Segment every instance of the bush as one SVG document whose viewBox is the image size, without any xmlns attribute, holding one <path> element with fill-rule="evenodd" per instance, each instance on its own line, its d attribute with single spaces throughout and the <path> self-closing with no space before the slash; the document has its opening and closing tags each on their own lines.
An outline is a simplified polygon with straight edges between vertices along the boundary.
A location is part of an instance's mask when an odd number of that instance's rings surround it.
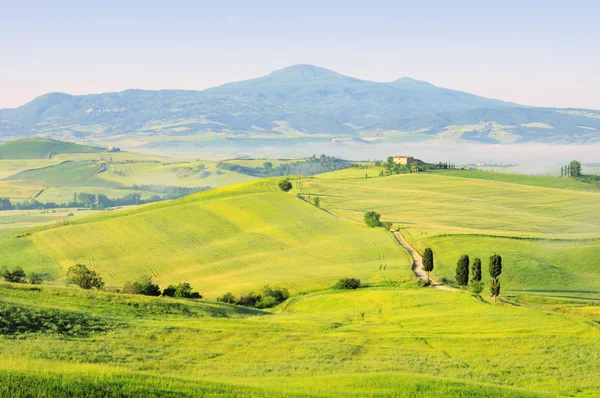
<svg viewBox="0 0 600 398">
<path fill-rule="evenodd" d="M 279 304 L 279 303 L 275 297 L 269 296 L 265 296 L 260 299 L 255 305 L 256 308 L 262 309 L 274 307 Z"/>
<path fill-rule="evenodd" d="M 334 287 L 335 289 L 344 290 L 351 290 L 358 289 L 360 286 L 360 280 L 355 278 L 344 278 L 342 279 L 341 279 L 336 283 Z"/>
<path fill-rule="evenodd" d="M 162 291 L 163 296 L 178 298 L 199 299 L 203 298 L 201 294 L 193 291 L 193 289 L 189 283 L 181 283 L 177 285 L 170 285 Z"/>
<path fill-rule="evenodd" d="M 31 233 L 29 232 L 23 232 L 19 234 L 18 233 L 17 238 L 23 238 L 31 236 Z"/>
<path fill-rule="evenodd" d="M 370 212 L 365 213 L 364 219 L 367 226 L 371 227 L 372 228 L 377 227 L 381 225 L 380 220 L 381 215 L 380 214 L 373 211 L 368 211 Z"/>
<path fill-rule="evenodd" d="M 23 269 L 19 266 L 16 266 L 12 271 L 8 270 L 9 269 L 5 267 L 1 272 L 1 276 L 8 282 L 15 283 L 27 283 L 26 276 L 26 275 Z"/>
<path fill-rule="evenodd" d="M 138 294 L 150 296 L 161 296 L 161 291 L 158 285 L 153 283 L 151 276 L 146 276 L 141 281 L 131 282 L 126 282 L 122 290 L 123 293 L 134 294 Z"/>
<path fill-rule="evenodd" d="M 278 287 L 272 288 L 268 285 L 263 286 L 262 295 L 264 297 L 272 297 L 277 301 L 275 302 L 280 303 L 286 300 L 290 297 L 289 291 L 287 289 Z"/>
<path fill-rule="evenodd" d="M 291 190 L 292 188 L 292 183 L 288 180 L 287 179 L 285 180 L 280 181 L 278 185 L 281 190 L 285 192 L 287 192 Z"/>
<path fill-rule="evenodd" d="M 321 199 L 317 196 L 313 198 L 313 202 L 316 207 L 320 207 Z"/>
<path fill-rule="evenodd" d="M 30 273 L 28 279 L 29 279 L 29 283 L 36 285 L 42 284 L 43 280 L 43 276 L 40 274 L 34 273 Z"/>
<path fill-rule="evenodd" d="M 224 296 L 217 297 L 217 301 L 223 302 L 225 303 L 234 304 L 236 303 L 236 299 L 234 295 L 231 293 L 229 292 L 223 295 Z"/>
<path fill-rule="evenodd" d="M 104 287 L 104 283 L 101 277 L 94 271 L 88 269 L 85 265 L 81 264 L 76 264 L 68 269 L 67 274 L 67 282 L 78 286 L 84 289 L 89 289 L 96 288 L 101 289 Z"/>
<path fill-rule="evenodd" d="M 240 295 L 240 296 L 236 303 L 238 305 L 249 307 L 255 307 L 257 302 L 261 300 L 261 296 L 257 295 L 252 292 L 249 293 Z"/>
<path fill-rule="evenodd" d="M 480 281 L 476 281 L 474 280 L 472 281 L 471 282 L 471 288 L 473 293 L 479 295 L 484 289 L 484 283 Z"/>
</svg>

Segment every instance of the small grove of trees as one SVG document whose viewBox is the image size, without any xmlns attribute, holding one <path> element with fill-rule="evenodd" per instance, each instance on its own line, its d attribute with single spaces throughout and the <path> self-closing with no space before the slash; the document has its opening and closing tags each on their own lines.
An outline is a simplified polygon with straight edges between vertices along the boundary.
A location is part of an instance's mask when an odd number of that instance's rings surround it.
<svg viewBox="0 0 600 398">
<path fill-rule="evenodd" d="M 489 273 L 492 278 L 492 282 L 490 287 L 490 291 L 496 303 L 497 298 L 500 294 L 500 282 L 497 277 L 502 273 L 502 257 L 496 254 L 490 257 L 489 268 Z"/>
<path fill-rule="evenodd" d="M 160 287 L 156 284 L 153 283 L 151 275 L 143 278 L 139 281 L 129 282 L 125 283 L 122 290 L 123 293 L 132 294 L 138 294 L 150 296 L 160 296 L 161 292 Z"/>
<path fill-rule="evenodd" d="M 365 212 L 364 218 L 366 225 L 372 228 L 380 226 L 381 224 L 380 220 L 381 216 L 380 214 L 374 211 L 370 211 L 366 213 Z"/>
<path fill-rule="evenodd" d="M 202 295 L 199 293 L 194 291 L 190 284 L 186 282 L 182 283 L 175 285 L 170 285 L 163 290 L 162 295 L 164 296 L 178 298 L 197 299 L 201 299 Z"/>
<path fill-rule="evenodd" d="M 28 283 L 37 285 L 43 283 L 43 275 L 32 272 L 27 276 L 24 270 L 20 266 L 16 266 L 13 270 L 9 270 L 7 267 L 3 267 L 0 271 L 0 275 L 6 282 L 15 283 L 21 283 L 23 284 Z"/>
<path fill-rule="evenodd" d="M 361 280 L 354 278 L 342 278 L 334 285 L 334 289 L 341 290 L 354 290 L 359 288 L 361 284 Z"/>
<path fill-rule="evenodd" d="M 81 288 L 86 289 L 90 289 L 95 288 L 102 289 L 105 284 L 99 274 L 87 268 L 87 266 L 83 264 L 77 264 L 70 267 L 67 271 L 67 283 L 79 286 Z"/>
<path fill-rule="evenodd" d="M 433 271 L 434 267 L 434 256 L 433 252 L 431 248 L 426 248 L 424 251 L 422 260 L 423 266 L 424 271 L 427 273 L 427 281 L 429 284 L 430 280 L 430 272 Z"/>
<path fill-rule="evenodd" d="M 265 285 L 260 293 L 256 294 L 253 292 L 242 294 L 237 298 L 230 292 L 223 295 L 217 298 L 217 301 L 249 307 L 259 308 L 260 309 L 271 308 L 285 301 L 290 297 L 290 293 L 286 288 L 274 287 L 267 285 Z"/>
<path fill-rule="evenodd" d="M 468 255 L 462 254 L 457 263 L 456 272 L 456 281 L 461 287 L 461 289 L 468 285 L 469 281 L 469 270 L 470 260 Z"/>
<path fill-rule="evenodd" d="M 286 180 L 281 180 L 278 185 L 280 189 L 284 192 L 287 192 L 291 190 L 292 188 L 292 184 L 289 180 L 285 179 Z"/>
</svg>

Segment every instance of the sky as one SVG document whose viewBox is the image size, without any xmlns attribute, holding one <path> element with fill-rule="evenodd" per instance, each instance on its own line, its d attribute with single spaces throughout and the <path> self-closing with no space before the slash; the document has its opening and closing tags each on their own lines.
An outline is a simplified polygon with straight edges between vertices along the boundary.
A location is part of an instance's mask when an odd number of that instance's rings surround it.
<svg viewBox="0 0 600 398">
<path fill-rule="evenodd" d="M 528 105 L 600 109 L 600 1 L 513 0 L 495 1 L 325 1 L 233 1 L 229 0 L 209 1 L 60 1 L 0 0 L 0 108 L 17 107 L 48 91 L 82 94 L 118 91 L 130 88 L 151 89 L 203 89 L 229 82 L 258 77 L 293 64 L 312 64 L 362 79 L 377 81 L 391 81 L 404 76 L 426 81 L 439 86 Z"/>
</svg>

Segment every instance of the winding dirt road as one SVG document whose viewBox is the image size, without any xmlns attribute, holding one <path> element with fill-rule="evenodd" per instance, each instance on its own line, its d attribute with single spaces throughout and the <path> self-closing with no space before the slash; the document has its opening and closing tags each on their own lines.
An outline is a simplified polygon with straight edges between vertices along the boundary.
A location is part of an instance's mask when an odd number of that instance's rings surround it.
<svg viewBox="0 0 600 398">
<path fill-rule="evenodd" d="M 394 230 L 390 230 L 398 242 L 403 248 L 407 250 L 413 259 L 413 264 L 412 269 L 416 276 L 423 280 L 427 281 L 427 273 L 423 270 L 422 257 L 412 246 L 411 247 L 401 234 L 400 232 Z M 430 278 L 430 283 L 433 287 L 441 290 L 450 291 L 458 291 L 458 289 L 453 288 L 432 280 Z"/>
<path fill-rule="evenodd" d="M 427 281 L 427 275 L 423 268 L 422 261 L 422 257 L 403 237 L 400 232 L 394 230 L 390 230 L 400 245 L 406 250 L 407 250 L 413 259 L 412 269 L 416 276 L 423 280 Z M 330 210 L 320 207 L 318 208 L 335 217 L 345 221 L 360 225 L 364 225 L 361 223 L 340 215 Z M 460 290 L 448 286 L 430 279 L 430 285 L 438 289 L 448 291 L 458 291 Z M 294 195 L 298 198 L 314 206 L 314 204 L 308 200 L 306 198 Z"/>
</svg>

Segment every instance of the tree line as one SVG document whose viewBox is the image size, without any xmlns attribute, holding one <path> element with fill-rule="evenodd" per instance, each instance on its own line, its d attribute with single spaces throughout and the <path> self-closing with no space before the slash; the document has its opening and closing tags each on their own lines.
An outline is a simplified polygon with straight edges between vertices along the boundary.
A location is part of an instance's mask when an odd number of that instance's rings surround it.
<svg viewBox="0 0 600 398">
<path fill-rule="evenodd" d="M 146 199 L 142 199 L 141 194 L 137 192 L 130 192 L 120 198 L 111 199 L 102 193 L 94 194 L 84 192 L 74 193 L 71 201 L 59 203 L 53 202 L 40 202 L 34 199 L 14 203 L 8 198 L 0 198 L 0 210 L 28 210 L 64 208 L 76 208 L 103 209 L 118 206 L 136 205 L 174 199 L 210 189 L 210 187 L 172 187 L 164 186 L 134 185 L 130 187 L 122 187 L 119 189 L 124 189 L 141 190 L 153 192 L 158 192 L 162 189 L 164 193 L 154 195 Z"/>
<path fill-rule="evenodd" d="M 272 162 L 266 161 L 262 167 L 253 167 L 225 162 L 218 163 L 217 168 L 240 173 L 257 177 L 267 177 L 297 175 L 307 176 L 350 168 L 353 163 L 345 160 L 324 155 L 317 157 L 315 155 L 305 160 L 300 160 L 295 162 L 283 163 L 275 167 Z"/>
</svg>

